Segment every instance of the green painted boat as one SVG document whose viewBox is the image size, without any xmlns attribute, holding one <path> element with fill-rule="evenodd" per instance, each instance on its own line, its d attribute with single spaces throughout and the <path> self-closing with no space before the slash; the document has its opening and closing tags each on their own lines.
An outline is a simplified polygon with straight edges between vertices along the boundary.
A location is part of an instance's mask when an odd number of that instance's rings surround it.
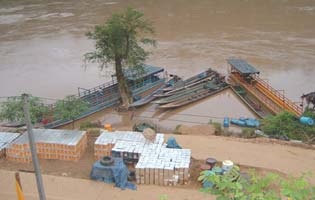
<svg viewBox="0 0 315 200">
<path fill-rule="evenodd" d="M 188 85 L 199 81 L 205 79 L 211 75 L 214 71 L 210 68 L 205 71 L 191 77 L 185 80 L 179 81 L 177 82 L 172 86 L 167 87 L 162 90 L 164 91 L 170 91 L 178 88 L 183 87 Z"/>
<path fill-rule="evenodd" d="M 161 98 L 162 97 L 167 97 L 181 93 L 188 90 L 193 89 L 196 87 L 197 87 L 201 84 L 209 81 L 214 79 L 217 75 L 215 72 L 211 72 L 212 76 L 211 74 L 208 78 L 204 79 L 201 80 L 187 85 L 182 87 L 177 88 L 167 92 L 156 94 L 153 96 Z"/>
<path fill-rule="evenodd" d="M 158 104 L 164 104 L 172 102 L 191 95 L 200 93 L 209 89 L 205 87 L 209 82 L 213 81 L 214 82 L 216 80 L 211 80 L 211 81 L 199 84 L 196 86 L 192 88 L 184 90 L 176 94 L 154 101 L 153 103 Z"/>
<path fill-rule="evenodd" d="M 175 108 L 189 104 L 218 93 L 230 87 L 227 83 L 221 83 L 217 85 L 215 85 L 217 86 L 210 89 L 207 89 L 200 92 L 192 95 L 167 104 L 161 105 L 158 107 L 164 109 Z"/>
</svg>

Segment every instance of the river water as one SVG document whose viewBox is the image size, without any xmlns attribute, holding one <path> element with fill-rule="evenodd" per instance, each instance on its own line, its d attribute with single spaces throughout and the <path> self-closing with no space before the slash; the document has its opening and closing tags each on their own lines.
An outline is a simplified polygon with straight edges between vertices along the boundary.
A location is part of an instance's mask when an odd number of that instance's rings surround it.
<svg viewBox="0 0 315 200">
<path fill-rule="evenodd" d="M 121 10 L 129 6 L 142 10 L 147 18 L 153 20 L 156 33 L 154 37 L 158 40 L 158 47 L 153 52 L 147 63 L 164 67 L 171 73 L 175 73 L 183 77 L 187 77 L 203 70 L 208 67 L 212 67 L 222 73 L 226 73 L 227 69 L 226 59 L 230 57 L 237 57 L 245 59 L 261 71 L 261 76 L 267 79 L 276 89 L 284 89 L 287 96 L 295 101 L 300 101 L 300 96 L 304 93 L 315 90 L 315 1 L 311 0 L 176 0 L 169 1 L 163 0 L 125 0 L 117 1 L 95 0 L 68 1 L 28 0 L 0 0 L 0 96 L 10 96 L 28 92 L 37 96 L 53 98 L 61 98 L 67 95 L 76 93 L 78 87 L 89 88 L 109 80 L 110 69 L 101 73 L 96 66 L 90 65 L 86 68 L 83 67 L 83 54 L 93 49 L 93 42 L 86 39 L 85 33 L 92 29 L 94 25 L 104 22 L 113 12 Z M 221 116 L 235 114 L 253 116 L 246 108 L 240 108 L 235 112 L 234 107 L 242 107 L 236 97 L 230 93 L 226 92 L 208 100 L 176 112 L 202 113 L 206 111 L 208 115 Z"/>
</svg>

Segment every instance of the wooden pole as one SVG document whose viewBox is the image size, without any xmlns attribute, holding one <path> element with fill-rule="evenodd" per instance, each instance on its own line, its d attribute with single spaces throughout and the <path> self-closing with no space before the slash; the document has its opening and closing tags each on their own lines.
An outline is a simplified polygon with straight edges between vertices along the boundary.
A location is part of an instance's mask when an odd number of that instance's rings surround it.
<svg viewBox="0 0 315 200">
<path fill-rule="evenodd" d="M 16 172 L 15 174 L 15 178 L 21 189 L 22 191 L 22 187 L 20 177 L 19 172 Z"/>
<path fill-rule="evenodd" d="M 27 131 L 29 142 L 32 157 L 32 161 L 34 166 L 36 178 L 37 186 L 40 200 L 46 200 L 42 178 L 36 149 L 35 140 L 33 133 L 33 128 L 31 122 L 29 110 L 29 95 L 27 94 L 23 94 L 22 97 L 23 97 L 24 105 L 23 105 L 25 121 L 27 126 Z"/>
</svg>

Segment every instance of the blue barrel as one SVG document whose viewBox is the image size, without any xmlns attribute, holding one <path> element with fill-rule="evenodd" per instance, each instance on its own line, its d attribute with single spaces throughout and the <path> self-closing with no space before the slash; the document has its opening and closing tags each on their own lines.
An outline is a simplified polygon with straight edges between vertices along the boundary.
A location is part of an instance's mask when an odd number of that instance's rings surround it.
<svg viewBox="0 0 315 200">
<path fill-rule="evenodd" d="M 314 120 L 312 118 L 308 117 L 306 117 L 302 116 L 300 119 L 300 123 L 304 124 L 305 125 L 313 126 L 314 124 Z"/>
<path fill-rule="evenodd" d="M 227 128 L 228 126 L 229 128 L 229 122 L 230 124 L 229 119 L 228 117 L 225 117 L 223 121 L 223 127 Z"/>
<path fill-rule="evenodd" d="M 230 120 L 231 124 L 235 124 L 241 126 L 245 126 L 246 122 L 245 124 L 245 121 L 243 121 L 235 119 L 232 119 Z"/>
<path fill-rule="evenodd" d="M 251 127 L 259 127 L 260 124 L 259 121 L 253 118 L 248 118 L 250 119 L 245 120 L 246 126 Z"/>
</svg>

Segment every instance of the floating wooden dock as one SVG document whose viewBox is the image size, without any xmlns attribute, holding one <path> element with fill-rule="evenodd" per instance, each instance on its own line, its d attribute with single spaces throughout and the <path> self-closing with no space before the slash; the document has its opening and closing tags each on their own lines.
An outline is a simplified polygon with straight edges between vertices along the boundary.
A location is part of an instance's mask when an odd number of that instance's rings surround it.
<svg viewBox="0 0 315 200">
<path fill-rule="evenodd" d="M 303 106 L 298 105 L 290 100 L 283 94 L 278 91 L 269 85 L 266 81 L 262 80 L 259 76 L 260 72 L 255 68 L 249 64 L 244 60 L 232 58 L 227 60 L 230 66 L 230 78 L 235 84 L 240 86 L 245 89 L 248 93 L 257 99 L 263 105 L 268 108 L 268 110 L 274 114 L 277 114 L 285 110 L 295 114 L 297 116 L 301 116 L 303 112 Z"/>
</svg>

